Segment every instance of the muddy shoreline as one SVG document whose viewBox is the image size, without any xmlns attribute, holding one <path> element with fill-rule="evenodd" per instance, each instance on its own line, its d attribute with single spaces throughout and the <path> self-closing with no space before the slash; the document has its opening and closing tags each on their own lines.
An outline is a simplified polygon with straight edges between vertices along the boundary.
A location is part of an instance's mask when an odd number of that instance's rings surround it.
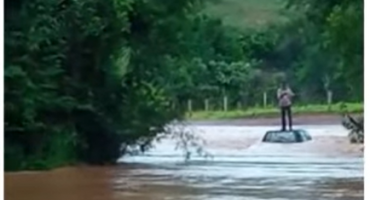
<svg viewBox="0 0 370 200">
<path fill-rule="evenodd" d="M 197 125 L 228 126 L 280 126 L 281 123 L 280 116 L 271 116 L 267 117 L 263 116 L 261 117 L 249 118 L 231 119 L 209 120 L 191 120 L 187 121 L 192 125 Z M 337 114 L 298 114 L 293 116 L 293 125 L 340 125 L 342 120 L 341 116 Z M 356 116 L 358 115 L 353 115 Z"/>
</svg>

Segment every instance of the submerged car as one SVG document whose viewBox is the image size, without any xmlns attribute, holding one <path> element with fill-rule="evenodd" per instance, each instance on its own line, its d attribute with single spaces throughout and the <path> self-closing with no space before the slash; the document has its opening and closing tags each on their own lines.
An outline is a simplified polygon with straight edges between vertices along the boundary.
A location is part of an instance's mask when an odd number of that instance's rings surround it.
<svg viewBox="0 0 370 200">
<path fill-rule="evenodd" d="M 297 129 L 297 130 L 286 131 L 276 130 L 271 131 L 267 131 L 262 141 L 264 142 L 277 143 L 297 143 L 304 142 L 312 140 L 312 138 L 308 133 L 307 131 L 301 129 Z"/>
</svg>

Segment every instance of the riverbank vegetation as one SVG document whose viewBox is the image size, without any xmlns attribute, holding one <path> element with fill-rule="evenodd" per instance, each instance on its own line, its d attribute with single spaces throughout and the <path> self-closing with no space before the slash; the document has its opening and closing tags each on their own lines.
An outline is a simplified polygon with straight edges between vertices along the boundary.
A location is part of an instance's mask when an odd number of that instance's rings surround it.
<svg viewBox="0 0 370 200">
<path fill-rule="evenodd" d="M 162 133 L 166 124 L 175 119 L 182 120 L 186 115 L 186 103 L 188 99 L 202 99 L 228 96 L 231 101 L 239 101 L 252 105 L 260 101 L 263 92 L 274 92 L 280 79 L 287 79 L 295 91 L 299 90 L 299 99 L 307 104 L 321 103 L 329 90 L 334 92 L 333 102 L 363 102 L 363 1 L 333 0 L 322 1 L 314 0 L 289 0 L 280 2 L 283 6 L 276 7 L 276 13 L 284 13 L 281 9 L 292 11 L 294 17 L 260 25 L 246 26 L 230 25 L 224 22 L 216 12 L 207 11 L 207 6 L 225 3 L 225 0 L 207 2 L 198 0 L 88 0 L 84 1 L 68 0 L 5 0 L 5 64 L 4 68 L 5 84 L 5 170 L 46 169 L 77 163 L 100 164 L 113 163 L 126 152 L 125 146 L 136 143 L 144 152 L 158 133 Z M 248 7 L 247 3 L 241 4 Z"/>
</svg>

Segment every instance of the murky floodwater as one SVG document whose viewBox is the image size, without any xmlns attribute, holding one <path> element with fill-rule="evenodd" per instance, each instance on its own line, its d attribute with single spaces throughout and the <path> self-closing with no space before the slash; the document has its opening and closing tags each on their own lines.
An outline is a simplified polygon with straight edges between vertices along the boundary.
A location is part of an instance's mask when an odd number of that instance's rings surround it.
<svg viewBox="0 0 370 200">
<path fill-rule="evenodd" d="M 213 157 L 207 159 L 195 156 L 190 161 L 185 163 L 181 150 L 175 150 L 175 141 L 169 139 L 158 142 L 152 150 L 143 155 L 120 158 L 121 165 L 116 167 L 94 168 L 77 168 L 56 170 L 52 172 L 7 174 L 5 178 L 5 196 L 7 200 L 91 199 L 102 200 L 130 199 L 155 200 L 211 200 L 215 199 L 226 200 L 260 200 L 264 199 L 275 200 L 330 200 L 334 199 L 343 200 L 352 200 L 363 199 L 363 158 L 358 146 L 349 144 L 346 137 L 347 133 L 341 126 L 303 126 L 313 137 L 313 141 L 297 144 L 269 144 L 260 142 L 265 131 L 277 127 L 209 126 L 195 126 L 190 129 L 207 141 L 205 148 Z"/>
</svg>

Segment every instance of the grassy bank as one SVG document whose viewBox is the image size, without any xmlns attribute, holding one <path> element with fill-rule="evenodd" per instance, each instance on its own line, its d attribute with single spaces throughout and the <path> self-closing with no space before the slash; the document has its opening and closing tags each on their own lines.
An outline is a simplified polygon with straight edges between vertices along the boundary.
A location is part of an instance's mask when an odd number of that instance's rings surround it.
<svg viewBox="0 0 370 200">
<path fill-rule="evenodd" d="M 275 107 L 269 107 L 267 108 L 251 108 L 244 110 L 217 111 L 196 111 L 187 114 L 187 118 L 191 120 L 197 120 L 218 119 L 225 119 L 246 118 L 269 117 L 279 116 L 280 112 L 279 109 Z M 342 111 L 340 104 L 335 104 L 329 109 L 328 105 L 316 105 L 298 106 L 294 106 L 292 110 L 294 114 L 340 114 Z M 347 110 L 351 113 L 358 113 L 363 112 L 364 107 L 363 103 L 347 103 Z"/>
</svg>

